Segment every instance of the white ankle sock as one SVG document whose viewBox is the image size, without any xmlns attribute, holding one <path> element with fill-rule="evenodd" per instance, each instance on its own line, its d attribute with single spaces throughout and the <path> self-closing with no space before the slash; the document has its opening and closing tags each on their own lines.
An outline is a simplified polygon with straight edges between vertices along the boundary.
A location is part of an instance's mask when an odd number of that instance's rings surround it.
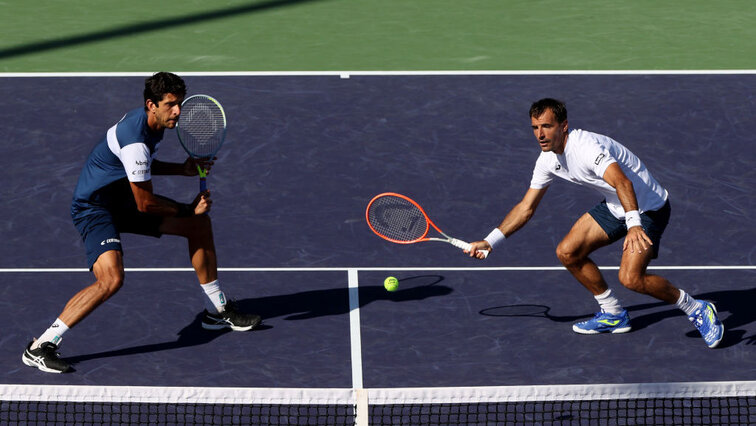
<svg viewBox="0 0 756 426">
<path fill-rule="evenodd" d="M 676 304 L 677 307 L 685 312 L 689 316 L 702 307 L 701 303 L 700 303 L 681 289 L 680 290 L 680 296 Z"/>
<path fill-rule="evenodd" d="M 216 280 L 206 284 L 202 284 L 201 286 L 207 296 L 206 303 L 205 302 L 206 307 L 209 312 L 217 311 L 219 313 L 225 311 L 226 299 L 224 292 L 220 289 L 220 285 L 218 280 Z"/>
<path fill-rule="evenodd" d="M 58 318 L 36 341 L 32 344 L 31 349 L 37 349 L 42 343 L 46 342 L 50 342 L 54 344 L 59 346 L 62 340 L 62 336 L 65 332 L 69 330 L 69 327 Z"/>
<path fill-rule="evenodd" d="M 599 295 L 595 295 L 594 297 L 600 305 L 602 311 L 608 313 L 615 315 L 619 315 L 623 310 L 617 298 L 612 295 L 612 290 L 608 289 L 607 291 Z"/>
</svg>

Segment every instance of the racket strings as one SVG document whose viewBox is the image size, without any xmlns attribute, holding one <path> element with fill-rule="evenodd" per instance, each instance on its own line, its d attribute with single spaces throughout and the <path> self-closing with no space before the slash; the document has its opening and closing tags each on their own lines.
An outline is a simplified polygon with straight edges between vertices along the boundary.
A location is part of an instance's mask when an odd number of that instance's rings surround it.
<svg viewBox="0 0 756 426">
<path fill-rule="evenodd" d="M 373 201 L 368 209 L 368 221 L 375 232 L 387 239 L 402 242 L 407 242 L 419 240 L 427 234 L 428 226 L 427 218 L 420 209 L 412 203 L 402 198 L 391 196 L 379 197 Z"/>
<path fill-rule="evenodd" d="M 221 108 L 215 103 L 208 99 L 200 98 L 194 98 L 182 105 L 181 115 L 178 128 L 179 138 L 188 151 L 199 157 L 210 157 L 215 153 L 223 141 L 225 129 L 225 117 Z"/>
</svg>

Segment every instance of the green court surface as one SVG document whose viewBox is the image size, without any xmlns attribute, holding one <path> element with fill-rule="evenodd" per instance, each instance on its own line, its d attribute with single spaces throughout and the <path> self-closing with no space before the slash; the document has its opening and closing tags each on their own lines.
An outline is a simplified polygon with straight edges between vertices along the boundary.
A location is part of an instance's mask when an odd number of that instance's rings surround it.
<svg viewBox="0 0 756 426">
<path fill-rule="evenodd" d="M 307 0 L 205 1 L 158 2 L 139 0 L 124 2 L 42 0 L 34 2 L 0 1 L 0 72 L 143 72 L 159 70 L 186 71 L 288 71 L 379 70 L 752 70 L 756 67 L 756 4 L 751 0 L 626 1 L 498 0 Z"/>
</svg>

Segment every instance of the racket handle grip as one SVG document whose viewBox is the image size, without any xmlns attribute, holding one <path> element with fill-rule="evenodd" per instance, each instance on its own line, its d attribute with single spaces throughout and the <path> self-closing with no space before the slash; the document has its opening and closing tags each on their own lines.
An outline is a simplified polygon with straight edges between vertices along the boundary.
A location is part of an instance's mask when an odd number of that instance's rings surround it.
<svg viewBox="0 0 756 426">
<path fill-rule="evenodd" d="M 472 245 L 471 244 L 461 240 L 454 238 L 451 239 L 451 244 L 458 248 L 462 249 L 464 251 L 470 251 L 472 247 Z M 485 259 L 487 257 L 490 251 L 486 250 L 478 250 L 478 252 L 482 253 Z"/>
<path fill-rule="evenodd" d="M 207 190 L 207 186 L 206 177 L 200 177 L 200 192 L 204 192 Z"/>
</svg>

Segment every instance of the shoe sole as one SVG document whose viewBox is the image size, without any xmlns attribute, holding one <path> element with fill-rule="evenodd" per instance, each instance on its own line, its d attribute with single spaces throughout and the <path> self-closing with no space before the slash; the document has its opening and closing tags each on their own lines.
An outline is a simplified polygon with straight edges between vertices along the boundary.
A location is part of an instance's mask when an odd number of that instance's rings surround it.
<svg viewBox="0 0 756 426">
<path fill-rule="evenodd" d="M 248 326 L 240 326 L 225 324 L 208 324 L 203 322 L 201 325 L 203 329 L 212 330 L 220 330 L 229 328 L 234 331 L 248 331 L 252 329 L 261 323 L 261 320 L 258 320 L 252 324 Z"/>
<path fill-rule="evenodd" d="M 605 331 L 589 330 L 582 329 L 576 326 L 573 326 L 573 331 L 579 334 L 587 335 L 602 334 L 608 333 L 615 334 L 620 334 L 629 332 L 632 329 L 631 326 L 617 328 L 610 330 Z"/>
<path fill-rule="evenodd" d="M 716 341 L 709 345 L 706 345 L 710 348 L 716 348 L 719 344 L 721 342 L 722 338 L 721 338 L 717 340 Z M 722 327 L 722 337 L 724 334 L 724 327 Z"/>
<path fill-rule="evenodd" d="M 41 371 L 48 373 L 53 373 L 58 374 L 63 373 L 63 371 L 52 369 L 47 367 L 27 358 L 25 352 L 22 356 L 22 361 L 25 365 L 39 369 Z"/>
</svg>

